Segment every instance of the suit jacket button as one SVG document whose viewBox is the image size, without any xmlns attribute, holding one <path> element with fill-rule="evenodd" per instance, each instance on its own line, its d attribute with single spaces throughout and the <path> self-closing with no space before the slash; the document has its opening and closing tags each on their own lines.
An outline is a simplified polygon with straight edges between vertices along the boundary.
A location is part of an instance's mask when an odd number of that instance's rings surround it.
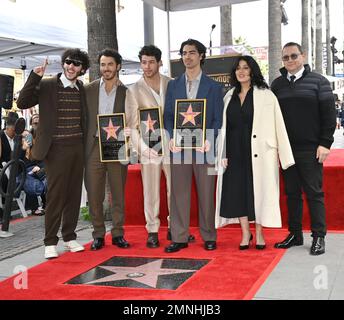
<svg viewBox="0 0 344 320">
<path fill-rule="evenodd" d="M 256 135 L 253 135 L 253 138 L 256 138 Z"/>
<path fill-rule="evenodd" d="M 254 157 L 258 157 L 257 153 L 256 155 L 255 153 Z"/>
</svg>

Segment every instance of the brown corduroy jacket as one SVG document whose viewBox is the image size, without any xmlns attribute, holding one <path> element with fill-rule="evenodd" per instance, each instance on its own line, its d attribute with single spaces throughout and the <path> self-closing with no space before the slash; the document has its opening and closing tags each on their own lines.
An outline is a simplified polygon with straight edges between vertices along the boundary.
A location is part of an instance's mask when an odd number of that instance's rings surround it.
<svg viewBox="0 0 344 320">
<path fill-rule="evenodd" d="M 37 160 L 44 160 L 48 153 L 52 143 L 52 138 L 55 127 L 56 129 L 57 115 L 57 104 L 58 98 L 57 96 L 58 80 L 62 74 L 60 73 L 51 78 L 44 79 L 32 71 L 24 86 L 21 91 L 17 101 L 17 106 L 21 109 L 27 109 L 39 104 L 39 115 L 40 117 L 37 129 L 35 142 L 32 149 L 32 157 Z M 77 85 L 80 91 L 81 103 L 81 128 L 83 133 L 84 141 L 86 136 L 87 129 L 86 114 L 87 111 L 84 87 L 82 82 L 78 80 Z"/>
</svg>

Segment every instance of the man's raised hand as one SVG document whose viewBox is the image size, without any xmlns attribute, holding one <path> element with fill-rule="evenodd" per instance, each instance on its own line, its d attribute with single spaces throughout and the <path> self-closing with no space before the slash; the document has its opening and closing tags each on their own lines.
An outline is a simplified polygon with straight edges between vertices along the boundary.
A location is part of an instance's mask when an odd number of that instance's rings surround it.
<svg viewBox="0 0 344 320">
<path fill-rule="evenodd" d="M 40 76 L 42 77 L 44 75 L 46 67 L 48 64 L 48 59 L 46 58 L 42 66 L 35 67 L 33 70 L 34 72 L 35 73 Z"/>
</svg>

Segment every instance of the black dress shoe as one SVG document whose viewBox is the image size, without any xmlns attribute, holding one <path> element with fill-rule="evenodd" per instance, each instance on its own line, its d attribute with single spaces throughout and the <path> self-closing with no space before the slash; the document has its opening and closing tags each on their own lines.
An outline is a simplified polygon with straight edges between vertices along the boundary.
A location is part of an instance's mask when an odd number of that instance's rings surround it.
<svg viewBox="0 0 344 320">
<path fill-rule="evenodd" d="M 205 241 L 204 246 L 205 250 L 215 250 L 217 248 L 216 241 Z"/>
<path fill-rule="evenodd" d="M 195 240 L 195 236 L 193 235 L 189 235 L 188 238 L 188 242 L 194 242 Z M 172 239 L 171 233 L 170 229 L 168 229 L 167 236 L 167 240 L 171 241 Z"/>
<path fill-rule="evenodd" d="M 159 247 L 160 243 L 159 245 L 158 233 L 149 233 L 148 236 L 147 243 L 146 241 L 146 246 L 149 248 L 155 248 Z"/>
<path fill-rule="evenodd" d="M 313 240 L 310 252 L 311 255 L 320 255 L 325 253 L 325 242 L 324 237 L 314 237 Z"/>
<path fill-rule="evenodd" d="M 246 245 L 239 245 L 239 250 L 245 250 L 249 249 L 250 243 L 253 239 L 253 235 L 252 232 L 249 240 L 249 243 Z"/>
<path fill-rule="evenodd" d="M 130 247 L 130 244 L 125 240 L 123 236 L 118 236 L 120 237 L 116 237 L 112 238 L 112 244 L 115 245 L 120 248 L 126 248 Z"/>
<path fill-rule="evenodd" d="M 188 247 L 188 243 L 180 243 L 172 242 L 170 245 L 165 248 L 165 252 L 167 253 L 171 253 L 179 251 L 184 248 L 187 248 Z"/>
<path fill-rule="evenodd" d="M 264 250 L 266 248 L 266 244 L 256 244 L 256 246 L 255 246 L 257 250 Z"/>
<path fill-rule="evenodd" d="M 289 248 L 293 246 L 299 246 L 303 245 L 303 235 L 301 234 L 298 235 L 291 233 L 281 242 L 277 243 L 275 243 L 274 247 L 277 248 L 285 249 Z"/>
<path fill-rule="evenodd" d="M 91 250 L 93 251 L 101 249 L 105 245 L 104 238 L 95 238 L 91 246 Z"/>
</svg>

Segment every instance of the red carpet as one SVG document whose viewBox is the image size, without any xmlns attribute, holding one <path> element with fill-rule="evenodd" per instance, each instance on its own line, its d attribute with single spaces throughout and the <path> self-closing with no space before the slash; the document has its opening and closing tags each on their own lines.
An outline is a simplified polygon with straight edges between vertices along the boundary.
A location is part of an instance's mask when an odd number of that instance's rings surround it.
<svg viewBox="0 0 344 320">
<path fill-rule="evenodd" d="M 344 149 L 332 149 L 330 155 L 324 165 L 324 185 L 325 201 L 327 220 L 327 225 L 329 230 L 344 230 L 344 198 L 343 194 L 344 186 Z M 126 225 L 145 225 L 143 211 L 143 195 L 140 169 L 139 165 L 133 165 L 129 167 L 126 189 Z M 167 208 L 166 195 L 166 187 L 164 178 L 162 175 L 161 184 L 161 195 L 160 212 L 162 225 L 166 225 Z M 192 202 L 190 211 L 191 213 L 190 226 L 198 226 L 197 196 L 194 181 L 191 192 Z M 281 178 L 281 197 L 280 202 L 282 214 L 283 227 L 287 229 L 287 212 L 286 197 L 284 193 L 284 186 Z M 305 229 L 310 229 L 309 209 L 305 201 L 304 204 L 304 214 L 303 225 Z"/>
<path fill-rule="evenodd" d="M 110 245 L 111 238 L 107 236 L 105 249 L 95 252 L 91 252 L 88 244 L 86 252 L 79 253 L 67 253 L 54 260 L 48 261 L 28 270 L 28 290 L 16 290 L 13 285 L 14 277 L 7 279 L 0 283 L 0 295 L 2 300 L 14 300 L 37 299 L 44 300 L 57 299 L 70 300 L 93 299 L 105 300 L 109 299 L 124 300 L 206 300 L 251 299 L 269 274 L 284 254 L 284 250 L 277 250 L 272 247 L 274 242 L 283 238 L 288 233 L 284 230 L 266 230 L 265 234 L 268 249 L 260 251 L 253 248 L 243 251 L 238 251 L 238 245 L 240 241 L 240 233 L 238 229 L 228 228 L 219 230 L 218 241 L 218 249 L 214 251 L 207 251 L 203 249 L 203 243 L 196 228 L 192 228 L 191 232 L 196 235 L 196 242 L 191 244 L 188 248 L 173 254 L 167 254 L 162 251 L 168 241 L 164 239 L 166 235 L 166 229 L 161 231 L 160 235 L 162 247 L 155 249 L 149 249 L 145 248 L 146 232 L 143 227 L 126 227 L 126 237 L 133 247 L 129 249 L 120 249 Z M 172 258 L 209 259 L 212 260 L 176 290 L 107 287 L 103 286 L 83 285 L 69 285 L 64 283 L 74 277 L 93 268 L 113 256 Z"/>
</svg>

